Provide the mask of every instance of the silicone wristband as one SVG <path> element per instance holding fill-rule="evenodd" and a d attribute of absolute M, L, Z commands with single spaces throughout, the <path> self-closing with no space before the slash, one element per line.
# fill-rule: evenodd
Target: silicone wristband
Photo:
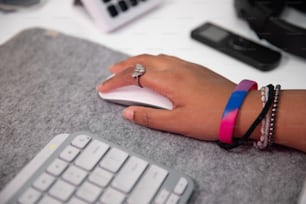
<path fill-rule="evenodd" d="M 219 131 L 219 141 L 224 143 L 231 144 L 232 144 L 232 138 L 234 130 L 234 126 L 239 112 L 239 110 L 248 92 L 248 91 L 257 89 L 257 83 L 253 81 L 247 80 L 242 80 L 237 86 L 233 92 L 227 103 L 227 104 L 223 113 Z"/>

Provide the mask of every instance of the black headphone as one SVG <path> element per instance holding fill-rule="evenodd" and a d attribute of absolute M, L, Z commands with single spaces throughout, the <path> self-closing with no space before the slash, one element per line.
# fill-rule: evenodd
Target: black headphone
<path fill-rule="evenodd" d="M 237 14 L 248 22 L 250 27 L 256 32 L 259 38 L 264 39 L 283 50 L 304 58 L 306 58 L 306 29 L 293 25 L 277 17 L 281 14 L 285 7 L 289 6 L 299 10 L 306 13 L 306 0 L 235 0 L 234 4 Z"/>

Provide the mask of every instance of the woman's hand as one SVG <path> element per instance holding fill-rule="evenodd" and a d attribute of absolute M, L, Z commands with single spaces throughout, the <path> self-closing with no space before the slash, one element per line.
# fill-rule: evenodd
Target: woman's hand
<path fill-rule="evenodd" d="M 174 106 L 173 110 L 165 110 L 136 106 L 130 106 L 123 111 L 123 116 L 128 119 L 138 124 L 155 129 L 172 132 L 203 140 L 217 140 L 220 122 L 223 111 L 227 101 L 235 87 L 234 83 L 202 66 L 179 59 L 179 58 L 163 55 L 154 56 L 150 55 L 139 55 L 141 56 L 132 57 L 116 64 L 110 67 L 110 71 L 116 74 L 114 77 L 106 81 L 98 87 L 98 91 L 103 92 L 107 92 L 113 89 L 126 85 L 137 84 L 137 80 L 132 77 L 135 65 L 140 64 L 144 66 L 146 70 L 145 74 L 139 79 L 142 86 L 149 88 L 170 99 Z"/>

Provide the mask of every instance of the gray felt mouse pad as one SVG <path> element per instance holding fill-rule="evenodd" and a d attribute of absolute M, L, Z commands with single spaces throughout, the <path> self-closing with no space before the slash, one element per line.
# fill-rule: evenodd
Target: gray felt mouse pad
<path fill-rule="evenodd" d="M 241 148 L 236 152 L 228 152 L 219 148 L 215 143 L 200 141 L 177 135 L 148 129 L 134 124 L 122 118 L 121 113 L 123 107 L 103 101 L 98 97 L 95 87 L 105 78 L 109 75 L 108 66 L 127 57 L 126 55 L 94 43 L 62 34 L 42 29 L 29 29 L 19 34 L 0 47 L 0 174 L 0 190 L 11 180 L 26 163 L 55 135 L 61 133 L 67 133 L 86 130 L 95 133 L 106 139 L 168 167 L 178 170 L 185 173 L 194 179 L 196 187 L 190 203 L 296 203 L 306 175 L 306 154 L 289 149 L 277 147 L 269 151 L 259 151 L 251 147 Z"/>

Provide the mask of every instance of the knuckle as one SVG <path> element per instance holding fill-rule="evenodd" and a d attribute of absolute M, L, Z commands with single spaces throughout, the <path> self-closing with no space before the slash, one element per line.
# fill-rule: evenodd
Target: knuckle
<path fill-rule="evenodd" d="M 151 123 L 151 119 L 147 113 L 145 111 L 142 115 L 142 124 L 147 127 L 150 127 Z"/>
<path fill-rule="evenodd" d="M 144 112 L 138 112 L 138 113 L 136 112 L 135 122 L 142 125 L 146 127 L 151 127 L 151 118 L 147 112 L 143 111 Z"/>
<path fill-rule="evenodd" d="M 141 54 L 137 56 L 136 57 L 140 60 L 145 60 L 150 57 L 151 57 L 153 56 L 148 54 L 144 53 L 146 54 Z"/>
<path fill-rule="evenodd" d="M 162 54 L 159 54 L 156 56 L 166 58 L 170 56 L 168 55 L 164 54 L 160 53 Z"/>
<path fill-rule="evenodd" d="M 171 55 L 163 54 L 162 53 L 157 56 L 164 58 L 165 58 L 169 60 L 175 60 L 175 61 L 179 60 L 179 58 Z"/>
<path fill-rule="evenodd" d="M 175 83 L 177 82 L 185 79 L 185 76 L 180 74 L 177 72 L 173 72 L 173 71 L 171 68 L 167 70 L 162 71 L 164 72 L 162 73 L 167 80 L 173 82 L 171 83 Z"/>

